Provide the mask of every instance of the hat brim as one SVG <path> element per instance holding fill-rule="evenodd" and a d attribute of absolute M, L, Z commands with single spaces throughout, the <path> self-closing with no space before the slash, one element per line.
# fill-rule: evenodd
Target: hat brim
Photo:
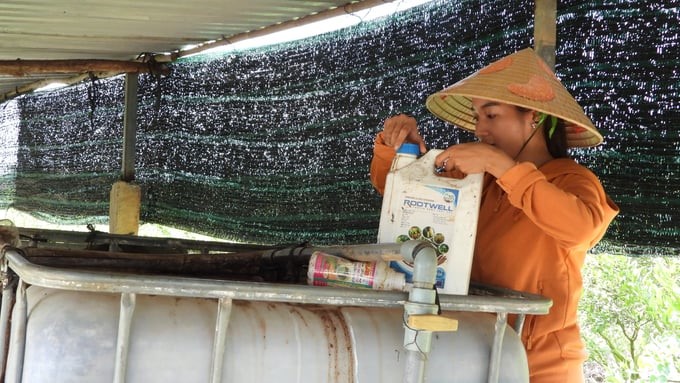
<path fill-rule="evenodd" d="M 506 57 L 504 65 L 497 65 L 501 60 L 493 63 L 472 75 L 441 91 L 429 96 L 426 101 L 426 106 L 431 113 L 443 120 L 470 131 L 474 131 L 476 123 L 472 106 L 472 99 L 476 98 L 514 105 L 555 116 L 565 121 L 567 128 L 567 144 L 571 147 L 592 147 L 601 143 L 603 138 L 579 105 L 554 75 L 534 52 L 529 48 Z"/>

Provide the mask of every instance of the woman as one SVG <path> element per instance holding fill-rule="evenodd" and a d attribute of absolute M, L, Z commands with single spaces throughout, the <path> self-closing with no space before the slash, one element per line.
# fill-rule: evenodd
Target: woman
<path fill-rule="evenodd" d="M 548 315 L 528 317 L 521 336 L 527 352 L 531 382 L 583 382 L 582 362 L 587 358 L 577 322 L 577 307 L 582 288 L 581 270 L 586 252 L 600 240 L 619 208 L 608 198 L 595 174 L 568 157 L 567 147 L 595 146 L 602 142 L 602 137 L 580 107 L 547 66 L 531 49 L 524 49 L 495 62 L 448 88 L 429 97 L 426 104 L 431 112 L 442 119 L 474 132 L 479 141 L 451 146 L 436 157 L 436 166 L 444 169 L 443 176 L 455 177 L 484 171 L 485 176 L 471 276 L 472 280 L 551 297 L 553 304 Z M 396 149 L 404 142 L 418 143 L 423 154 L 427 149 L 413 117 L 398 115 L 385 120 L 384 129 L 376 138 L 370 178 L 378 191 L 383 192 L 387 173 Z"/>

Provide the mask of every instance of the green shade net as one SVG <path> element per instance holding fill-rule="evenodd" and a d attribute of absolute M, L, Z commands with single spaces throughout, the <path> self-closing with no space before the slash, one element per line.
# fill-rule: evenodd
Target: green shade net
<path fill-rule="evenodd" d="M 680 105 L 680 1 L 669 1 L 656 3 L 640 1 L 618 1 L 592 2 L 567 1 L 560 3 L 558 11 L 557 73 L 605 137 L 604 144 L 594 149 L 582 150 L 574 153 L 576 158 L 594 171 L 601 179 L 607 191 L 621 208 L 621 212 L 610 228 L 600 249 L 631 254 L 680 254 L 680 113 Z"/>
<path fill-rule="evenodd" d="M 273 244 L 309 241 L 318 244 L 373 243 L 376 239 L 381 199 L 367 180 L 373 140 L 386 116 L 403 111 L 416 115 L 429 148 L 442 148 L 471 139 L 470 134 L 437 120 L 423 108 L 426 96 L 464 77 L 493 60 L 533 44 L 533 2 L 474 1 L 435 1 L 395 15 L 297 42 L 225 54 L 196 56 L 173 63 L 170 77 L 140 76 L 135 182 L 143 188 L 142 220 L 239 241 Z M 557 74 L 601 130 L 607 141 L 599 148 L 574 151 L 574 156 L 600 176 L 606 189 L 623 210 L 598 249 L 633 254 L 678 255 L 679 190 L 678 121 L 678 7 L 636 1 L 600 3 L 560 2 L 558 14 Z M 0 124 L 18 126 L 15 164 L 5 165 L 3 183 L 15 185 L 0 189 L 1 204 L 24 210 L 56 222 L 98 223 L 107 221 L 110 186 L 120 176 L 122 141 L 124 79 L 97 80 L 50 93 L 29 95 L 0 106 Z"/>

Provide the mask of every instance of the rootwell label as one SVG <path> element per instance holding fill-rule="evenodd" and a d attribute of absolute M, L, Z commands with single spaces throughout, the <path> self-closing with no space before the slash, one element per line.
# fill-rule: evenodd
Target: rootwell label
<path fill-rule="evenodd" d="M 406 198 L 404 201 L 404 206 L 411 208 L 418 208 L 432 210 L 440 212 L 453 212 L 453 205 L 448 205 L 433 203 L 434 202 L 423 201 Z"/>
<path fill-rule="evenodd" d="M 432 202 L 428 200 L 417 199 L 413 197 L 405 197 L 403 201 L 403 206 L 409 208 L 416 208 L 428 210 L 435 212 L 452 213 L 457 204 L 458 200 L 459 190 L 432 186 L 426 186 L 430 189 L 438 193 L 442 198 L 445 203 Z"/>

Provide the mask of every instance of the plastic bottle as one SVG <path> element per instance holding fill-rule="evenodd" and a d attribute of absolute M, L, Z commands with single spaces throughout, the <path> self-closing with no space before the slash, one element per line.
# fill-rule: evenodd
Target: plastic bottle
<path fill-rule="evenodd" d="M 402 149 L 406 144 L 400 147 L 387 176 L 381 212 L 378 236 L 378 243 L 400 243 L 411 239 L 429 241 L 438 252 L 437 286 L 443 294 L 467 294 L 481 197 L 483 174 L 471 174 L 461 179 L 440 176 L 435 172 L 434 161 L 436 157 L 442 150 L 431 150 L 416 160 L 411 145 L 415 146 L 418 154 L 418 145 L 408 144 L 407 148 Z M 406 275 L 406 282 L 410 284 L 413 270 L 412 265 L 402 261 L 393 261 L 389 263 L 393 269 Z"/>
<path fill-rule="evenodd" d="M 310 259 L 308 269 L 308 284 L 316 286 L 334 286 L 381 290 L 396 290 L 403 291 L 405 288 L 405 274 L 392 270 L 386 262 L 356 262 L 315 250 Z"/>

